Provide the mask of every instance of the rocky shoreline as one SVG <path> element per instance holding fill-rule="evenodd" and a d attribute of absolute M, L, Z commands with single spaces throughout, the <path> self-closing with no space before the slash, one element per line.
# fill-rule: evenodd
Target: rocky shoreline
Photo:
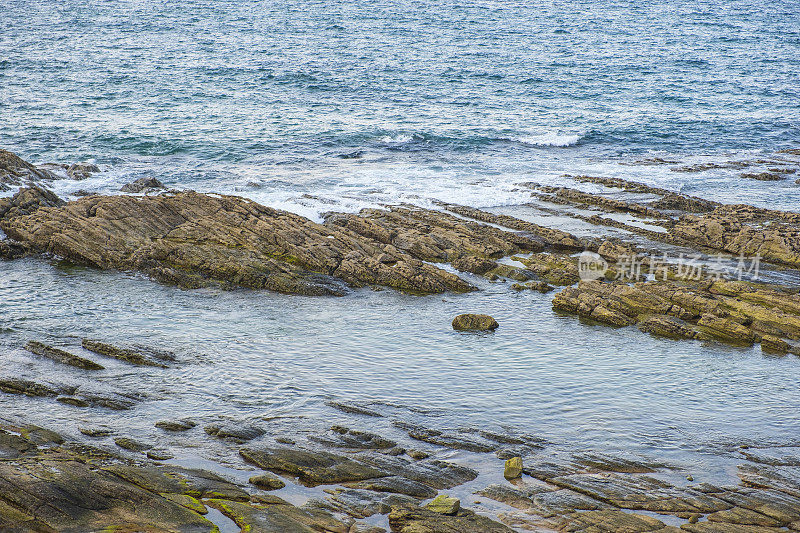
<path fill-rule="evenodd" d="M 577 176 L 574 184 L 601 188 L 601 193 L 523 183 L 519 194 L 546 218 L 548 212 L 596 228 L 589 236 L 506 214 L 440 202 L 435 210 L 406 205 L 326 215 L 322 224 L 236 196 L 165 190 L 153 183 L 129 188 L 131 195 L 106 196 L 87 194 L 67 203 L 46 188 L 59 175 L 0 150 L 0 183 L 21 190 L 0 200 L 0 258 L 10 261 L 28 256 L 55 257 L 96 268 L 140 272 L 162 282 L 189 289 L 207 286 L 259 289 L 309 296 L 340 296 L 360 287 L 389 288 L 416 295 L 476 291 L 476 275 L 516 290 L 552 292 L 552 310 L 611 327 L 638 327 L 642 332 L 677 340 L 702 340 L 740 346 L 759 344 L 765 353 L 800 355 L 800 297 L 794 280 L 800 263 L 800 214 L 715 202 L 625 180 Z M 582 531 L 753 533 L 800 531 L 800 448 L 738 445 L 728 452 L 737 459 L 739 484 L 694 483 L 694 473 L 649 457 L 579 452 L 540 436 L 489 432 L 473 428 L 434 429 L 389 416 L 376 406 L 331 401 L 330 408 L 347 414 L 353 422 L 291 438 L 256 427 L 222 422 L 202 425 L 191 419 L 163 419 L 154 425 L 166 434 L 219 441 L 253 468 L 247 480 L 176 463 L 167 449 L 129 437 L 123 429 L 83 427 L 84 442 L 17 420 L 0 420 L 0 528 L 4 531 L 320 531 L 343 532 Z M 89 374 L 117 362 L 139 372 L 184 364 L 169 353 L 143 346 L 119 346 L 86 337 L 77 344 L 53 346 L 32 339 L 24 348 L 39 358 Z M 147 399 L 126 391 L 90 392 L 79 387 L 2 377 L 0 389 L 6 398 L 29 397 L 82 409 L 131 410 Z M 765 273 L 761 280 L 737 280 L 713 270 L 717 253 L 728 263 L 758 255 Z M 502 329 L 491 316 L 473 315 L 453 321 L 454 329 Z M 445 454 L 467 454 L 497 474 L 488 478 Z M 284 498 L 295 487 L 321 489 L 299 506 Z M 782 157 L 770 161 L 776 175 L 790 175 L 800 164 Z M 595 279 L 584 279 L 585 253 L 605 265 Z M 698 254 L 696 269 L 660 259 L 677 254 Z M 86 163 L 59 169 L 82 177 L 96 170 Z M 388 419 L 390 430 L 376 431 L 368 421 Z M 472 501 L 451 496 L 468 489 Z"/>

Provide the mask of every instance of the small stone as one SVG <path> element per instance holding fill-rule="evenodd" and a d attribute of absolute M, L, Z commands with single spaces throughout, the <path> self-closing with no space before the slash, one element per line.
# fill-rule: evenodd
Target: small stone
<path fill-rule="evenodd" d="M 518 457 L 513 457 L 505 461 L 504 477 L 509 480 L 514 479 L 521 478 L 523 466 L 521 457 L 517 456 Z"/>
<path fill-rule="evenodd" d="M 692 475 L 688 475 L 687 474 L 686 479 L 691 482 L 692 481 L 694 481 L 694 479 Z"/>
<path fill-rule="evenodd" d="M 284 482 L 276 477 L 266 474 L 259 474 L 249 478 L 249 482 L 258 488 L 267 491 L 280 489 L 286 486 Z"/>
<path fill-rule="evenodd" d="M 452 322 L 452 326 L 454 330 L 463 331 L 469 330 L 488 331 L 496 329 L 499 325 L 493 317 L 483 314 L 462 314 L 455 317 Z"/>
<path fill-rule="evenodd" d="M 428 510 L 447 515 L 453 515 L 457 514 L 460 508 L 460 500 L 456 498 L 441 494 L 435 498 L 425 506 Z"/>

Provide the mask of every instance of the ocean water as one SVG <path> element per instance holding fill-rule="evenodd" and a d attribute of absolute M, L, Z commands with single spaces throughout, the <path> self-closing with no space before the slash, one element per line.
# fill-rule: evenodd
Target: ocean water
<path fill-rule="evenodd" d="M 800 146 L 800 9 L 796 1 L 523 2 L 367 1 L 6 1 L 0 12 L 0 145 L 34 162 L 94 160 L 103 170 L 86 181 L 54 181 L 56 191 L 67 198 L 78 189 L 111 192 L 139 176 L 154 176 L 173 187 L 238 194 L 315 218 L 322 212 L 401 202 L 429 205 L 437 199 L 529 215 L 518 182 L 564 183 L 563 174 L 617 175 L 719 200 L 798 209 L 796 178 L 766 183 L 740 178 L 735 168 L 675 173 L 672 166 L 778 157 L 775 151 Z M 169 416 L 193 416 L 202 422 L 241 421 L 291 433 L 300 427 L 364 421 L 327 408 L 328 400 L 365 402 L 389 417 L 368 423 L 390 432 L 390 420 L 410 420 L 437 427 L 467 426 L 532 433 L 576 448 L 629 450 L 696 465 L 698 482 L 728 476 L 741 443 L 797 444 L 800 359 L 710 343 L 661 341 L 632 330 L 587 325 L 552 313 L 549 294 L 521 293 L 476 278 L 480 293 L 421 297 L 364 289 L 342 298 L 305 298 L 250 291 L 182 290 L 125 273 L 99 271 L 33 258 L 0 263 L 0 374 L 141 394 L 143 401 L 132 411 L 81 410 L 41 399 L 1 397 L 4 415 L 22 417 L 80 438 L 78 426 L 101 425 L 199 457 L 221 457 L 232 452 L 206 439 L 182 440 L 154 429 L 153 422 Z M 119 364 L 93 375 L 57 367 L 20 349 L 31 338 L 77 349 L 83 335 L 121 344 L 140 343 L 174 351 L 181 364 L 145 372 Z M 492 313 L 502 325 L 493 335 L 458 334 L 449 327 L 453 315 L 466 311 Z M 654 156 L 677 162 L 664 165 L 631 165 Z"/>
<path fill-rule="evenodd" d="M 739 171 L 722 169 L 689 175 L 670 171 L 669 166 L 633 167 L 622 164 L 651 156 L 693 162 L 753 159 L 800 143 L 800 10 L 794 0 L 612 2 L 418 1 L 375 2 L 357 1 L 23 1 L 9 0 L 3 4 L 0 38 L 0 145 L 36 162 L 95 159 L 106 172 L 87 183 L 60 183 L 59 192 L 66 195 L 81 187 L 112 192 L 136 177 L 153 174 L 169 185 L 236 193 L 313 217 L 323 210 L 352 210 L 382 202 L 403 201 L 423 204 L 433 197 L 481 206 L 519 203 L 513 184 L 521 181 L 557 182 L 563 173 L 617 175 L 723 198 L 792 208 L 797 199 L 793 181 L 767 184 L 737 179 Z"/>

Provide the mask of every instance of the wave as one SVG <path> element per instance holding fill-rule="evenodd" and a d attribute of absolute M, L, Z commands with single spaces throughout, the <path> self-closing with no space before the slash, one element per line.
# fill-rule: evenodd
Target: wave
<path fill-rule="evenodd" d="M 562 134 L 550 132 L 544 134 L 524 136 L 518 137 L 512 140 L 528 145 L 534 146 L 566 147 L 576 145 L 582 138 L 582 136 L 577 134 Z"/>

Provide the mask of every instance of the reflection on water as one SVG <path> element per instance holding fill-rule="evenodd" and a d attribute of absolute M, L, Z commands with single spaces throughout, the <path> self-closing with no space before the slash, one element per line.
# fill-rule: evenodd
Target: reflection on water
<path fill-rule="evenodd" d="M 484 290 L 472 294 L 417 297 L 390 291 L 358 290 L 343 298 L 310 298 L 249 291 L 183 290 L 158 284 L 135 275 L 72 267 L 30 259 L 0 263 L 0 346 L 4 361 L 2 376 L 21 376 L 52 383 L 79 385 L 97 391 L 138 393 L 146 398 L 132 410 L 82 409 L 44 399 L 0 395 L 4 412 L 79 437 L 78 426 L 118 427 L 140 439 L 158 443 L 167 436 L 152 425 L 162 418 L 195 417 L 201 424 L 223 420 L 257 423 L 276 433 L 323 427 L 353 417 L 329 408 L 326 400 L 365 402 L 389 418 L 369 420 L 371 430 L 391 432 L 391 420 L 410 420 L 434 427 L 508 428 L 579 448 L 633 450 L 693 462 L 752 441 L 782 443 L 795 441 L 800 425 L 795 414 L 800 404 L 796 358 L 764 356 L 758 348 L 733 348 L 712 343 L 671 341 L 649 337 L 632 328 L 615 329 L 587 324 L 552 313 L 549 294 L 509 291 L 507 284 L 472 280 Z M 84 335 L 119 344 L 142 344 L 172 351 L 180 362 L 167 369 L 131 366 L 103 358 L 106 370 L 90 373 L 41 359 L 20 349 L 28 339 L 42 340 L 90 356 L 78 346 Z M 460 312 L 486 312 L 496 317 L 501 327 L 492 334 L 455 333 L 449 323 Z M 169 443 L 195 448 L 201 457 L 220 458 L 212 443 L 177 435 Z"/>

